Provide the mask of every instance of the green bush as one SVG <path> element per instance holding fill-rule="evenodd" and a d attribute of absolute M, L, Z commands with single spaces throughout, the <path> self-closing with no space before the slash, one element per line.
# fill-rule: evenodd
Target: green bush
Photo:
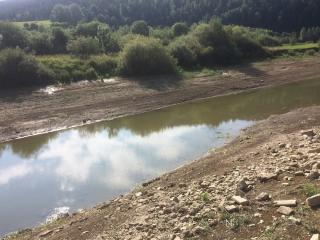
<path fill-rule="evenodd" d="M 17 47 L 24 48 L 27 46 L 28 40 L 24 31 L 20 28 L 12 23 L 6 22 L 0 22 L 0 49 L 9 48 L 15 48 Z"/>
<path fill-rule="evenodd" d="M 48 54 L 52 53 L 53 49 L 52 41 L 51 36 L 47 33 L 33 32 L 30 37 L 29 39 L 31 48 L 37 54 L 43 55 L 44 54 Z"/>
<path fill-rule="evenodd" d="M 100 75 L 98 76 L 107 77 L 117 74 L 118 66 L 118 61 L 116 57 L 113 57 L 105 55 L 100 55 L 102 56 L 98 56 L 92 57 L 89 61 L 89 65 Z"/>
<path fill-rule="evenodd" d="M 202 65 L 221 65 L 232 64 L 238 62 L 239 58 L 239 52 L 231 38 L 222 25 L 219 20 L 213 20 L 208 24 L 199 24 L 195 29 L 193 34 L 198 38 L 198 40 L 202 46 L 202 50 L 199 56 L 199 60 Z"/>
<path fill-rule="evenodd" d="M 189 27 L 184 23 L 175 23 L 172 27 L 172 29 L 174 36 L 178 37 L 179 36 L 187 34 L 189 31 Z"/>
<path fill-rule="evenodd" d="M 53 77 L 53 73 L 37 61 L 34 56 L 27 54 L 21 49 L 5 49 L 0 52 L 0 87 L 3 88 L 20 87 L 29 86 L 33 86 L 46 84 L 52 81 Z"/>
<path fill-rule="evenodd" d="M 86 56 L 97 54 L 101 52 L 101 50 L 99 42 L 97 39 L 90 37 L 79 37 L 76 39 L 72 40 L 68 42 L 67 46 L 67 50 L 71 53 L 75 55 L 83 57 L 88 57 Z"/>
<path fill-rule="evenodd" d="M 146 22 L 141 20 L 142 21 L 136 21 L 132 24 L 131 28 L 131 32 L 134 34 L 142 35 L 145 36 L 149 36 L 149 28 Z"/>
<path fill-rule="evenodd" d="M 154 75 L 171 74 L 176 73 L 176 63 L 173 58 L 161 44 L 158 40 L 150 38 L 140 37 L 133 40 L 126 45 L 121 55 L 121 72 L 126 75 L 137 76 L 150 75 Z"/>
<path fill-rule="evenodd" d="M 186 68 L 195 67 L 193 66 L 197 65 L 198 59 L 198 55 L 199 55 L 201 50 L 201 46 L 197 39 L 194 36 L 188 35 L 184 36 L 182 36 L 174 40 L 169 46 L 169 48 L 171 55 L 177 59 L 179 65 Z"/>

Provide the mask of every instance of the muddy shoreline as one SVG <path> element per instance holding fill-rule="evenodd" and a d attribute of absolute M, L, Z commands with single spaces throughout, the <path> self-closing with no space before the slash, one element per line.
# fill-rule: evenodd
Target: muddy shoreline
<path fill-rule="evenodd" d="M 167 107 L 173 105 L 207 98 L 222 95 L 230 94 L 253 89 L 284 84 L 292 82 L 311 79 L 320 76 L 320 57 L 289 60 L 274 60 L 224 69 L 221 73 L 214 76 L 177 81 L 177 79 L 163 78 L 153 79 L 146 84 L 142 84 L 133 80 L 121 79 L 104 83 L 99 82 L 74 84 L 60 89 L 53 94 L 49 94 L 39 90 L 27 89 L 16 91 L 0 91 L 0 142 L 10 141 L 10 140 L 59 130 L 105 120 L 109 120 L 120 117 L 137 114 Z"/>

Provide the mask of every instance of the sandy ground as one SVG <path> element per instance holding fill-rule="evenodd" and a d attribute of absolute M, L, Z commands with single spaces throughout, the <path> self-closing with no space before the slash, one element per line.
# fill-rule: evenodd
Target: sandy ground
<path fill-rule="evenodd" d="M 50 93 L 37 89 L 25 89 L 17 91 L 0 90 L 0 142 L 61 129 L 119 117 L 153 110 L 184 102 L 257 88 L 304 80 L 320 76 L 320 57 L 290 60 L 276 60 L 244 65 L 225 69 L 215 76 L 180 80 L 169 78 L 159 78 L 145 80 L 142 85 L 132 79 L 117 79 L 104 82 L 84 82 L 63 87 L 56 87 L 56 91 Z"/>

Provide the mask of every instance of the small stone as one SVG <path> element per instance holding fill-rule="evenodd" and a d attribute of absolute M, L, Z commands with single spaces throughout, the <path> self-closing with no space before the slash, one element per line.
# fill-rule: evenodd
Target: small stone
<path fill-rule="evenodd" d="M 89 231 L 85 231 L 81 233 L 81 236 L 85 235 L 89 233 Z"/>
<path fill-rule="evenodd" d="M 298 225 L 302 224 L 301 223 L 301 219 L 298 219 L 292 216 L 291 215 L 288 219 L 294 223 Z"/>
<path fill-rule="evenodd" d="M 311 197 L 309 197 L 306 201 L 306 203 L 309 205 L 307 206 L 314 207 L 319 207 L 320 205 L 320 194 L 316 194 L 318 195 L 315 195 Z"/>
<path fill-rule="evenodd" d="M 248 200 L 239 196 L 233 196 L 232 199 L 237 203 L 241 205 L 247 205 L 248 204 Z"/>
<path fill-rule="evenodd" d="M 293 174 L 296 176 L 304 176 L 304 172 L 302 171 L 298 171 Z"/>
<path fill-rule="evenodd" d="M 270 174 L 264 173 L 260 175 L 259 174 L 258 178 L 260 182 L 266 182 L 272 179 L 276 179 L 277 178 L 277 174 Z"/>
<path fill-rule="evenodd" d="M 135 196 L 138 197 L 142 196 L 142 192 L 139 192 L 135 193 Z"/>
<path fill-rule="evenodd" d="M 280 206 L 293 207 L 297 206 L 297 200 L 276 200 L 278 201 L 274 201 L 274 203 L 276 206 Z"/>
<path fill-rule="evenodd" d="M 264 192 L 260 193 L 255 199 L 258 201 L 267 201 L 271 199 L 270 195 L 268 193 Z"/>
<path fill-rule="evenodd" d="M 39 237 L 46 237 L 50 235 L 51 233 L 52 235 L 53 230 L 48 230 L 46 231 L 45 231 L 39 234 Z"/>
<path fill-rule="evenodd" d="M 319 240 L 319 234 L 313 234 L 313 235 L 310 240 Z"/>
<path fill-rule="evenodd" d="M 230 213 L 236 212 L 240 209 L 236 206 L 234 205 L 229 205 L 225 206 L 226 211 Z"/>
<path fill-rule="evenodd" d="M 294 211 L 292 208 L 284 206 L 280 206 L 277 210 L 278 213 L 288 216 L 292 214 Z"/>
<path fill-rule="evenodd" d="M 307 178 L 310 180 L 315 180 L 319 178 L 320 177 L 320 173 L 317 171 L 311 171 L 310 174 L 308 174 Z"/>

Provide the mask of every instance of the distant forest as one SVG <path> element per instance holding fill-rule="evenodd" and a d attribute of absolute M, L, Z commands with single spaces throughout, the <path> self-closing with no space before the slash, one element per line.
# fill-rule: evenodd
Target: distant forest
<path fill-rule="evenodd" d="M 111 26 L 117 26 L 130 24 L 137 20 L 145 20 L 149 25 L 156 26 L 166 26 L 171 25 L 176 22 L 185 22 L 189 24 L 203 20 L 207 20 L 214 16 L 219 16 L 222 20 L 224 24 L 237 24 L 251 27 L 268 28 L 276 31 L 287 32 L 297 31 L 304 27 L 311 27 L 320 26 L 320 0 L 89 0 L 7 0 L 0 3 L 0 20 L 28 21 L 48 19 L 56 16 L 52 16 L 52 11 L 57 4 L 65 6 L 71 4 L 74 11 L 81 20 L 90 21 L 95 19 L 107 23 Z"/>

